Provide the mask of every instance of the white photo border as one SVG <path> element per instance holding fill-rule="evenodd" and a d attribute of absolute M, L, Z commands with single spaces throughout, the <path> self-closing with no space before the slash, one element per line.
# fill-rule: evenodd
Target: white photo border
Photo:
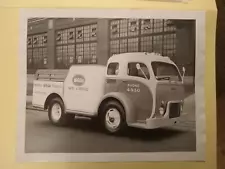
<path fill-rule="evenodd" d="M 17 161 L 22 162 L 143 162 L 166 161 L 205 161 L 206 130 L 205 129 L 205 87 L 204 83 L 205 65 L 205 21 L 205 11 L 196 11 L 162 10 L 150 10 L 118 9 L 45 9 L 30 8 L 26 9 L 20 9 L 19 42 L 19 61 L 18 70 L 19 82 L 18 109 L 17 140 L 17 148 L 16 153 L 17 157 Z M 74 17 L 79 18 L 104 18 L 123 18 L 148 18 L 150 17 L 156 19 L 192 19 L 196 21 L 196 31 L 195 72 L 195 103 L 196 107 L 195 111 L 196 121 L 196 152 L 160 152 L 138 153 L 64 153 L 25 153 L 25 130 L 26 108 L 27 67 L 26 62 L 27 57 L 26 52 L 27 24 L 27 19 L 31 17 L 50 17 L 54 18 L 61 17 Z"/>

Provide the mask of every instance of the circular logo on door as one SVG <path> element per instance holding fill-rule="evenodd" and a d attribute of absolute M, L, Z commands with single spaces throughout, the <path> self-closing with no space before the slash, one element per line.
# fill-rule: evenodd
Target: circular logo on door
<path fill-rule="evenodd" d="M 81 86 L 84 85 L 85 81 L 85 79 L 83 75 L 75 75 L 73 78 L 73 84 L 77 86 Z"/>

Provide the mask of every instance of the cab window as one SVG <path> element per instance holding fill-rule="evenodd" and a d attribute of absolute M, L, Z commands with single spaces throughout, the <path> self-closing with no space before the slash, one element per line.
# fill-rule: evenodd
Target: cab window
<path fill-rule="evenodd" d="M 114 63 L 110 63 L 108 66 L 107 71 L 107 75 L 118 75 L 119 71 L 119 63 L 115 62 Z"/>
<path fill-rule="evenodd" d="M 127 72 L 128 70 L 128 75 L 131 76 L 135 76 L 147 79 L 150 79 L 149 71 L 146 65 L 142 63 L 136 62 L 131 62 L 133 63 L 128 63 L 128 68 Z M 139 68 L 138 70 L 136 65 L 139 64 L 140 66 L 140 70 Z"/>
<path fill-rule="evenodd" d="M 160 62 L 152 62 L 152 65 L 153 71 L 157 80 L 169 80 L 178 81 L 182 81 L 182 79 L 179 73 L 177 68 L 173 65 L 168 63 Z"/>

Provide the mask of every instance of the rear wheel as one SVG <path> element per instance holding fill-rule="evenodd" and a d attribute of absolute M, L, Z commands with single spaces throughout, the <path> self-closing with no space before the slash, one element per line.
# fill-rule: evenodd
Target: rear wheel
<path fill-rule="evenodd" d="M 66 125 L 70 123 L 74 120 L 75 115 L 73 114 L 66 114 L 65 112 L 65 108 L 63 102 L 60 98 L 55 98 L 51 100 L 49 105 L 48 114 L 49 119 L 53 124 L 58 126 L 62 126 Z"/>
<path fill-rule="evenodd" d="M 102 110 L 101 121 L 105 129 L 108 133 L 114 134 L 122 132 L 126 127 L 125 114 L 125 112 L 121 104 L 116 101 L 110 101 L 108 102 L 107 102 L 105 106 L 104 106 Z"/>

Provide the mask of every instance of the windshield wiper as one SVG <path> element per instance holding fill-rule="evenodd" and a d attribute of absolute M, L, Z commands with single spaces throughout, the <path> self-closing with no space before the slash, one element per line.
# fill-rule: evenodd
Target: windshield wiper
<path fill-rule="evenodd" d="M 159 80 L 170 80 L 171 77 L 170 76 L 158 77 L 156 75 L 156 79 Z"/>

